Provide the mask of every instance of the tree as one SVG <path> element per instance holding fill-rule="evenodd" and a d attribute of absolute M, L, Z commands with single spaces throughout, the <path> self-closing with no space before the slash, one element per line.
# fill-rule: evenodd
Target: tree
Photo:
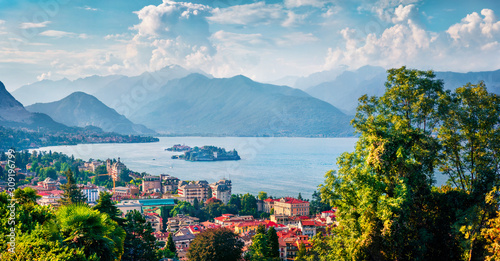
<path fill-rule="evenodd" d="M 322 201 L 321 196 L 321 195 L 318 191 L 314 191 L 312 195 L 312 199 L 310 203 L 310 214 L 313 215 L 320 213 L 324 211 L 327 211 L 332 209 L 332 207 L 328 204 Z"/>
<path fill-rule="evenodd" d="M 303 198 L 300 192 L 299 193 L 297 199 L 302 200 L 303 200 Z"/>
<path fill-rule="evenodd" d="M 126 237 L 124 247 L 124 253 L 121 261 L 148 261 L 157 259 L 157 250 L 156 239 L 152 233 L 154 232 L 150 223 L 146 221 L 142 214 L 135 210 L 126 214 L 126 221 L 123 227 L 126 232 Z"/>
<path fill-rule="evenodd" d="M 125 236 L 125 231 L 114 221 L 110 219 L 107 215 L 91 209 L 87 205 L 71 204 L 60 208 L 56 214 L 57 220 L 55 225 L 60 232 L 63 242 L 67 242 L 68 246 L 72 248 L 82 248 L 86 256 L 94 259 L 98 257 L 102 260 L 119 260 L 123 253 L 123 247 Z"/>
<path fill-rule="evenodd" d="M 190 260 L 219 261 L 235 261 L 241 258 L 243 244 L 235 233 L 226 228 L 221 228 L 217 229 L 208 229 L 200 233 L 191 243 L 187 255 Z"/>
<path fill-rule="evenodd" d="M 431 191 L 434 171 L 440 146 L 433 132 L 439 121 L 439 97 L 444 94 L 442 82 L 434 79 L 434 73 L 403 68 L 388 70 L 385 94 L 381 97 L 361 97 L 355 118 L 351 123 L 360 135 L 355 152 L 342 154 L 338 161 L 339 169 L 338 176 L 333 170 L 326 174 L 326 184 L 321 187 L 322 198 L 338 208 L 339 227 L 333 229 L 334 236 L 330 239 L 331 250 L 329 257 L 344 260 L 351 259 L 400 260 L 437 258 L 428 256 L 428 248 L 435 248 L 440 242 L 433 241 L 432 220 L 427 209 L 432 208 L 432 195 Z"/>
<path fill-rule="evenodd" d="M 42 197 L 37 194 L 38 193 L 36 190 L 29 187 L 27 187 L 23 189 L 16 189 L 13 193 L 13 198 L 16 199 L 17 203 L 20 204 L 25 204 L 29 203 L 36 204 L 37 199 L 41 198 Z"/>
<path fill-rule="evenodd" d="M 125 220 L 119 217 L 120 215 L 120 211 L 115 205 L 111 199 L 113 195 L 111 193 L 105 192 L 100 192 L 99 197 L 98 203 L 92 208 L 102 213 L 106 213 L 108 216 L 119 224 L 122 225 Z"/>
<path fill-rule="evenodd" d="M 60 204 L 64 205 L 75 204 L 84 203 L 87 201 L 86 196 L 82 193 L 81 189 L 77 186 L 71 170 L 67 170 L 65 173 L 67 178 L 67 183 L 61 186 L 63 193 L 60 200 L 59 199 Z"/>
<path fill-rule="evenodd" d="M 195 210 L 194 208 L 189 202 L 185 201 L 181 201 L 176 204 L 176 206 L 170 211 L 170 215 L 173 217 L 177 216 L 178 214 L 191 215 L 193 214 Z"/>
<path fill-rule="evenodd" d="M 269 257 L 274 258 L 279 258 L 279 239 L 276 231 L 274 227 L 271 226 L 268 230 L 267 232 L 267 236 L 269 251 Z"/>
<path fill-rule="evenodd" d="M 298 247 L 297 255 L 295 259 L 297 261 L 305 261 L 306 255 L 306 248 L 303 242 L 300 242 L 299 246 Z"/>
<path fill-rule="evenodd" d="M 173 240 L 173 236 L 171 235 L 174 233 L 169 233 L 169 236 L 167 241 L 166 248 L 172 252 L 172 253 L 176 254 L 176 246 Z"/>
<path fill-rule="evenodd" d="M 258 199 L 260 200 L 264 200 L 268 198 L 267 193 L 263 191 L 260 191 L 258 195 Z"/>
<path fill-rule="evenodd" d="M 449 176 L 449 184 L 455 188 L 467 194 L 467 199 L 463 203 L 462 208 L 464 213 L 455 225 L 460 227 L 460 231 L 465 235 L 463 242 L 465 254 L 469 260 L 477 258 L 483 258 L 483 242 L 480 229 L 485 227 L 488 220 L 497 217 L 497 205 L 486 202 L 484 197 L 492 190 L 494 186 L 500 184 L 500 128 L 500 98 L 496 95 L 488 92 L 483 82 L 474 85 L 468 84 L 455 90 L 455 92 L 442 98 L 442 108 L 445 113 L 442 118 L 442 125 L 439 129 L 439 137 L 443 145 L 443 158 L 440 162 L 439 170 Z"/>
<path fill-rule="evenodd" d="M 269 247 L 268 240 L 265 234 L 259 233 L 257 233 L 252 239 L 252 244 L 250 247 L 251 252 L 252 260 L 260 260 L 264 258 L 267 258 L 269 254 Z"/>
<path fill-rule="evenodd" d="M 240 214 L 245 215 L 254 215 L 254 217 L 257 213 L 257 203 L 256 198 L 252 195 L 248 193 L 247 192 L 241 199 L 241 207 Z"/>

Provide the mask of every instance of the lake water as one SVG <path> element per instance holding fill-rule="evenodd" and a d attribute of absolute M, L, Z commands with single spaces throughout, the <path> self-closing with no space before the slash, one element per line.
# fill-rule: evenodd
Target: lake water
<path fill-rule="evenodd" d="M 164 173 L 177 177 L 182 180 L 206 180 L 211 183 L 223 178 L 232 180 L 232 193 L 251 193 L 255 195 L 260 191 L 264 191 L 273 196 L 297 196 L 300 191 L 305 198 L 309 198 L 318 185 L 324 182 L 324 174 L 331 169 L 336 169 L 336 158 L 345 151 L 353 151 L 357 138 L 300 138 L 270 137 L 266 138 L 246 137 L 163 137 L 156 143 L 116 144 L 82 144 L 74 146 L 58 146 L 39 148 L 44 151 L 50 150 L 64 153 L 84 160 L 95 159 L 119 158 L 130 170 L 156 175 Z M 192 147 L 197 146 L 212 145 L 224 148 L 228 150 L 236 149 L 241 157 L 239 161 L 193 162 L 171 159 L 171 155 L 177 155 L 182 153 L 164 151 L 175 144 L 184 144 Z"/>
<path fill-rule="evenodd" d="M 248 193 L 256 195 L 260 191 L 264 191 L 273 196 L 297 196 L 299 192 L 306 198 L 310 198 L 312 193 L 317 189 L 318 185 L 323 183 L 326 172 L 333 169 L 337 169 L 336 160 L 343 152 L 353 151 L 357 138 L 298 138 L 272 137 L 266 138 L 244 137 L 162 137 L 158 143 L 116 144 L 84 144 L 73 146 L 59 146 L 39 148 L 39 150 L 61 152 L 84 160 L 95 159 L 119 158 L 130 170 L 157 175 L 164 173 L 177 177 L 182 180 L 205 180 L 211 183 L 223 178 L 232 180 L 232 193 Z M 212 145 L 224 148 L 228 150 L 236 149 L 241 157 L 239 161 L 195 162 L 171 159 L 171 155 L 177 155 L 182 153 L 164 151 L 175 144 L 184 144 L 192 147 L 197 146 Z M 444 184 L 445 178 L 441 175 L 437 175 L 437 184 Z"/>

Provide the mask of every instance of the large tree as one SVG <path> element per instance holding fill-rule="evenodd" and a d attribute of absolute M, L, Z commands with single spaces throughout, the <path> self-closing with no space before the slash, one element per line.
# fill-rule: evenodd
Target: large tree
<path fill-rule="evenodd" d="M 352 123 L 356 130 L 360 135 L 355 151 L 351 153 L 344 153 L 338 160 L 339 169 L 338 174 L 332 171 L 326 174 L 326 183 L 321 189 L 322 197 L 328 200 L 330 204 L 338 207 L 339 227 L 333 230 L 331 258 L 346 260 L 356 259 L 389 260 L 422 260 L 429 258 L 427 248 L 439 243 L 433 241 L 431 226 L 426 208 L 430 208 L 432 183 L 435 164 L 440 147 L 438 141 L 432 134 L 439 121 L 438 99 L 443 92 L 443 82 L 434 79 L 434 73 L 403 68 L 388 70 L 385 94 L 381 97 L 361 97 L 355 118 Z"/>
<path fill-rule="evenodd" d="M 243 242 L 239 240 L 237 235 L 232 231 L 226 228 L 220 228 L 218 229 L 208 229 L 200 233 L 196 237 L 191 243 L 188 252 L 188 258 L 191 260 L 218 261 L 235 261 L 240 260 L 242 252 Z"/>

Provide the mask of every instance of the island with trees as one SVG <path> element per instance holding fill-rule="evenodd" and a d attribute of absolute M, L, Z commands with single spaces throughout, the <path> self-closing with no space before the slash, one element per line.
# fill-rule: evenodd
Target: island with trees
<path fill-rule="evenodd" d="M 239 160 L 241 159 L 237 151 L 233 149 L 232 151 L 227 151 L 223 148 L 218 147 L 214 146 L 204 146 L 200 148 L 199 147 L 195 147 L 190 150 L 186 151 L 181 155 L 176 155 L 172 156 L 172 159 L 183 159 L 189 161 L 216 161 L 235 160 Z"/>

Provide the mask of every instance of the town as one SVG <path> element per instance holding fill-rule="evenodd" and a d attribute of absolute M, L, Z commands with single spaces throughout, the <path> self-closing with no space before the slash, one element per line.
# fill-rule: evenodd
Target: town
<path fill-rule="evenodd" d="M 329 227 L 336 226 L 335 209 L 320 201 L 318 193 L 312 201 L 304 200 L 300 194 L 296 197 L 272 197 L 263 192 L 256 196 L 249 194 L 242 195 L 232 194 L 232 180 L 223 179 L 210 183 L 205 180 L 185 181 L 167 174 L 161 174 L 156 176 L 129 170 L 121 159 L 93 160 L 86 161 L 55 152 L 30 152 L 24 151 L 16 155 L 16 174 L 18 189 L 30 188 L 35 190 L 38 196 L 37 203 L 42 206 L 59 207 L 64 191 L 60 188 L 68 183 L 68 178 L 64 175 L 65 171 L 72 170 L 78 187 L 89 206 L 97 206 L 102 193 L 109 193 L 122 218 L 131 212 L 139 212 L 151 226 L 153 235 L 160 248 L 166 247 L 169 236 L 175 244 L 177 260 L 188 260 L 187 254 L 191 243 L 200 233 L 207 229 L 227 228 L 234 232 L 243 244 L 242 255 L 248 254 L 251 249 L 252 240 L 259 229 L 274 229 L 278 238 L 279 248 L 279 259 L 284 260 L 295 260 L 300 248 L 311 249 L 312 245 L 311 239 L 318 233 L 329 235 Z M 0 192 L 8 189 L 5 177 L 7 162 L 2 152 L 0 183 Z"/>

